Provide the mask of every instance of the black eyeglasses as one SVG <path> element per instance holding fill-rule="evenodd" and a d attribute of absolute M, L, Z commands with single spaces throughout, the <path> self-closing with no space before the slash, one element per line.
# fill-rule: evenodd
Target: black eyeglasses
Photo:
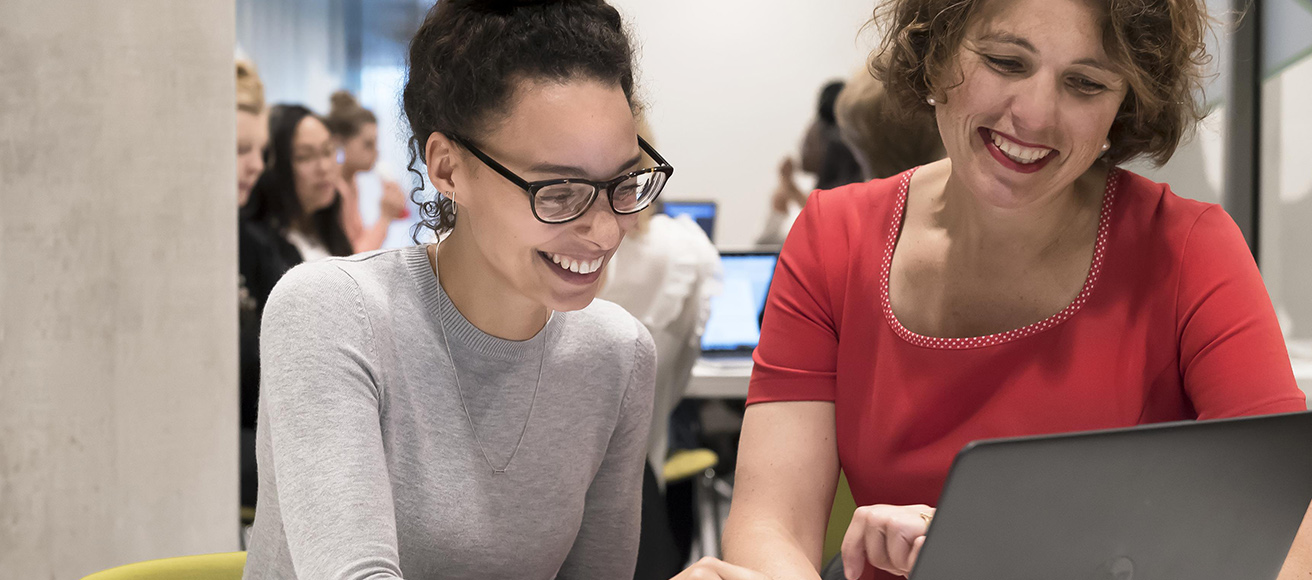
<path fill-rule="evenodd" d="M 645 210 L 658 196 L 675 169 L 642 138 L 638 137 L 640 148 L 657 162 L 658 166 L 630 172 L 607 181 L 594 181 L 578 178 L 561 178 L 529 182 L 488 156 L 466 139 L 451 134 L 451 139 L 465 148 L 486 165 L 526 192 L 535 218 L 544 223 L 559 224 L 574 220 L 585 214 L 595 202 L 601 191 L 606 191 L 611 208 L 616 214 L 629 215 Z"/>

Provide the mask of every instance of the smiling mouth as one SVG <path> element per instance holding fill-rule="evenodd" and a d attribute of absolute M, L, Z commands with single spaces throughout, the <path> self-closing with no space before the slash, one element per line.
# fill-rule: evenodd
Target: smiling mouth
<path fill-rule="evenodd" d="M 560 254 L 556 254 L 540 251 L 539 254 L 548 261 L 555 265 L 560 270 L 575 274 L 586 276 L 599 271 L 604 263 L 604 256 L 591 260 L 575 258 Z"/>
<path fill-rule="evenodd" d="M 986 129 L 988 137 L 999 150 L 1011 160 L 1021 164 L 1031 164 L 1043 159 L 1057 150 L 1049 148 L 1022 144 L 998 132 Z"/>
<path fill-rule="evenodd" d="M 1057 150 L 1034 144 L 1022 143 L 1011 137 L 981 126 L 978 131 L 988 150 L 999 163 L 1008 168 L 1021 173 L 1032 173 L 1039 170 L 1059 154 Z"/>

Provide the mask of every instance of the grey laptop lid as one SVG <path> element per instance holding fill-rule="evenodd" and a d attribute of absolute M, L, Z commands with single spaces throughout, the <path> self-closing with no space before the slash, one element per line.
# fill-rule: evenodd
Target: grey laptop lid
<path fill-rule="evenodd" d="M 1312 498 L 1312 412 L 1259 417 L 1164 424 L 1088 433 L 976 442 L 963 449 L 955 459 L 911 580 L 1228 580 L 1275 579 Z"/>

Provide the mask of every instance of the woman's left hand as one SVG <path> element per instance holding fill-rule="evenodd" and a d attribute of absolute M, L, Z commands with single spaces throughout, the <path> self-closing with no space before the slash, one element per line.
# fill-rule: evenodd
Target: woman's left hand
<path fill-rule="evenodd" d="M 842 543 L 841 553 L 846 578 L 853 580 L 861 576 L 867 563 L 885 571 L 904 576 L 909 576 L 922 546 L 935 509 L 926 505 L 898 506 L 884 505 L 858 507 Z"/>

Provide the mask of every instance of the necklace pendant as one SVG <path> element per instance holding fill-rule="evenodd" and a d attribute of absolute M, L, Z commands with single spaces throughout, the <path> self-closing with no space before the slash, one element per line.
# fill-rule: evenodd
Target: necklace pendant
<path fill-rule="evenodd" d="M 501 469 L 495 469 L 494 467 L 493 471 L 494 475 L 500 475 L 505 474 L 508 468 L 509 467 Z"/>

